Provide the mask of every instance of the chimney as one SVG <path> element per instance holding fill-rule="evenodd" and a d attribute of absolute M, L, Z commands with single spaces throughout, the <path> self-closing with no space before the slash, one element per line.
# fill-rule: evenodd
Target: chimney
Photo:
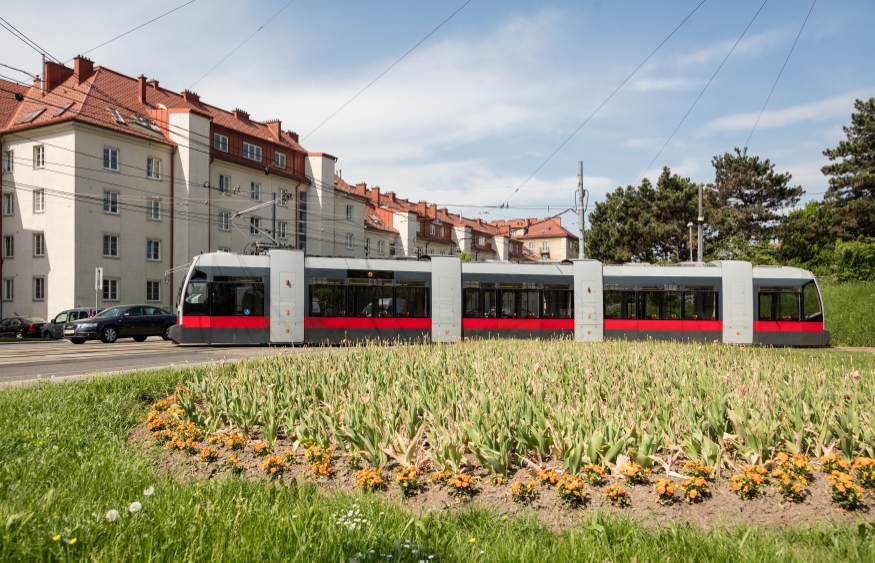
<path fill-rule="evenodd" d="M 364 181 L 355 185 L 355 190 L 357 194 L 362 195 L 367 195 L 367 185 Z"/>
<path fill-rule="evenodd" d="M 71 69 L 51 61 L 45 61 L 44 68 L 43 77 L 45 81 L 45 90 L 47 93 L 62 83 L 73 74 L 72 68 Z"/>
<path fill-rule="evenodd" d="M 139 100 L 141 104 L 146 104 L 146 78 L 143 74 L 138 77 L 138 90 Z"/>
<path fill-rule="evenodd" d="M 299 143 L 299 135 L 295 132 L 291 130 L 286 131 L 287 136 L 288 135 L 292 138 L 295 143 Z"/>
<path fill-rule="evenodd" d="M 187 102 L 195 105 L 199 104 L 199 95 L 193 92 L 186 89 L 182 93 L 183 99 Z"/>
<path fill-rule="evenodd" d="M 235 118 L 241 121 L 248 122 L 249 120 L 249 113 L 244 110 L 236 108 L 232 112 Z"/>
<path fill-rule="evenodd" d="M 263 122 L 267 127 L 273 138 L 277 142 L 279 142 L 281 134 L 281 121 L 278 119 Z"/>
<path fill-rule="evenodd" d="M 396 195 L 394 191 L 388 191 L 386 194 L 392 203 L 395 203 L 396 199 Z"/>
<path fill-rule="evenodd" d="M 425 216 L 427 215 L 427 203 L 424 201 L 419 201 L 416 206 L 416 211 L 418 215 Z"/>
<path fill-rule="evenodd" d="M 368 191 L 368 195 L 371 200 L 378 206 L 380 205 L 380 186 L 376 186 Z"/>
<path fill-rule="evenodd" d="M 436 204 L 433 204 L 429 206 L 428 211 L 428 216 L 432 218 L 436 218 L 437 214 L 437 208 Z"/>
<path fill-rule="evenodd" d="M 78 78 L 78 83 L 81 84 L 93 74 L 94 66 L 93 62 L 89 59 L 81 55 L 74 58 L 74 73 Z"/>
<path fill-rule="evenodd" d="M 157 91 L 159 86 L 159 81 L 156 79 L 152 79 L 147 81 L 147 82 L 153 89 Z"/>

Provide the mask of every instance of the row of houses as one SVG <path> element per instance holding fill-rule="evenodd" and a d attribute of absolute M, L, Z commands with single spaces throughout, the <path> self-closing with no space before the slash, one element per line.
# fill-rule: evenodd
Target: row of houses
<path fill-rule="evenodd" d="M 252 252 L 260 242 L 302 249 L 309 255 L 357 257 L 402 257 L 467 254 L 477 261 L 517 261 L 560 260 L 576 255 L 577 236 L 562 227 L 560 218 L 485 221 L 465 217 L 424 201 L 413 202 L 362 182 L 349 185 L 335 169 L 338 158 L 327 153 L 304 150 L 295 131 L 284 130 L 280 119 L 256 121 L 244 109 L 225 110 L 206 103 L 194 91 L 175 92 L 160 86 L 158 80 L 123 75 L 80 56 L 69 67 L 46 61 L 42 76 L 27 85 L 0 79 L 0 145 L 2 149 L 2 191 L 0 281 L 1 313 L 48 317 L 69 307 L 140 302 L 172 307 L 179 299 L 179 288 L 191 257 L 206 252 Z M 103 268 L 102 284 L 95 286 L 95 268 Z"/>

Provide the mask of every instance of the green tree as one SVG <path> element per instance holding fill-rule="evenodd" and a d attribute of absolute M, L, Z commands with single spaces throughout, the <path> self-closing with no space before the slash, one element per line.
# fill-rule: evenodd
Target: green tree
<path fill-rule="evenodd" d="M 465 262 L 474 262 L 474 258 L 468 253 L 466 252 L 460 252 L 459 257 L 460 261 Z"/>
<path fill-rule="evenodd" d="M 743 151 L 736 148 L 731 152 L 716 156 L 711 160 L 715 170 L 715 179 L 705 190 L 706 208 L 705 212 L 708 234 L 707 254 L 710 259 L 751 259 L 762 254 L 761 242 L 769 243 L 777 238 L 780 226 L 786 217 L 786 212 L 795 206 L 803 192 L 802 187 L 789 185 L 792 177 L 789 173 L 775 173 L 775 166 L 768 159 L 762 160 L 756 156 L 748 156 L 746 147 Z"/>

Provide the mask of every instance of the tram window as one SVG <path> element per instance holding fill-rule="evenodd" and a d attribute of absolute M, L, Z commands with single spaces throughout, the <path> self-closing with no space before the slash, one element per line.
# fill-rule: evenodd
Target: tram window
<path fill-rule="evenodd" d="M 635 291 L 615 291 L 611 290 L 604 293 L 604 306 L 605 312 L 604 314 L 606 319 L 637 319 L 636 304 L 636 295 Z"/>
<path fill-rule="evenodd" d="M 646 290 L 639 293 L 639 308 L 640 318 L 646 320 L 681 320 L 681 296 L 680 292 L 670 291 Z"/>
<path fill-rule="evenodd" d="M 472 318 L 496 318 L 496 291 L 493 284 L 481 284 L 480 287 L 469 287 L 465 289 L 465 317 Z"/>
<path fill-rule="evenodd" d="M 682 318 L 681 309 L 681 292 L 666 292 L 664 298 L 664 310 L 662 318 L 668 320 L 679 320 Z"/>
<path fill-rule="evenodd" d="M 516 288 L 510 289 L 503 286 L 500 292 L 500 318 L 537 318 L 537 314 L 539 306 L 539 300 L 538 291 L 534 289 L 520 289 Z"/>
<path fill-rule="evenodd" d="M 349 285 L 350 315 L 360 317 L 394 317 L 393 296 L 393 289 L 391 286 Z"/>
<path fill-rule="evenodd" d="M 565 286 L 550 286 L 545 284 L 542 293 L 542 318 L 553 319 L 561 318 L 566 319 L 573 318 L 573 292 Z"/>
<path fill-rule="evenodd" d="M 310 316 L 335 317 L 346 316 L 346 286 L 341 284 L 336 284 L 332 285 L 310 285 Z"/>
<path fill-rule="evenodd" d="M 801 297 L 800 288 L 784 287 L 786 288 L 761 288 L 759 295 L 759 320 L 785 321 L 797 321 L 801 320 Z"/>
<path fill-rule="evenodd" d="M 184 316 L 210 316 L 209 282 L 190 282 L 186 288 L 182 307 Z"/>
<path fill-rule="evenodd" d="M 823 322 L 823 316 L 819 294 L 816 286 L 814 282 L 810 282 L 803 287 L 803 296 L 802 294 L 803 306 L 804 320 L 812 322 Z"/>
<path fill-rule="evenodd" d="M 259 282 L 214 283 L 212 285 L 212 316 L 264 316 L 264 284 Z"/>
<path fill-rule="evenodd" d="M 718 309 L 717 300 L 718 292 L 711 290 L 704 290 L 689 288 L 683 294 L 683 316 L 684 320 L 716 320 Z"/>
<path fill-rule="evenodd" d="M 429 316 L 429 289 L 426 287 L 399 286 L 395 290 L 395 316 L 402 318 L 425 318 Z"/>

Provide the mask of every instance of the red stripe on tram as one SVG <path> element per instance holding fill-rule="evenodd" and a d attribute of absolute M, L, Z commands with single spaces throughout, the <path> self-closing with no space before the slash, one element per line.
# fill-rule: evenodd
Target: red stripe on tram
<path fill-rule="evenodd" d="M 270 328 L 270 321 L 269 317 L 263 316 L 183 316 L 181 324 L 184 328 L 197 328 L 201 329 L 212 328 L 220 328 L 225 329 L 229 328 L 252 329 L 257 329 Z"/>
<path fill-rule="evenodd" d="M 304 317 L 304 327 L 310 329 L 369 329 L 373 330 L 384 329 L 393 329 L 430 330 L 432 326 L 432 319 L 427 317 L 423 318 L 397 318 L 379 317 L 375 318 L 365 317 Z"/>
<path fill-rule="evenodd" d="M 823 332 L 823 322 L 793 321 L 754 321 L 753 328 L 755 332 L 819 332 Z"/>

